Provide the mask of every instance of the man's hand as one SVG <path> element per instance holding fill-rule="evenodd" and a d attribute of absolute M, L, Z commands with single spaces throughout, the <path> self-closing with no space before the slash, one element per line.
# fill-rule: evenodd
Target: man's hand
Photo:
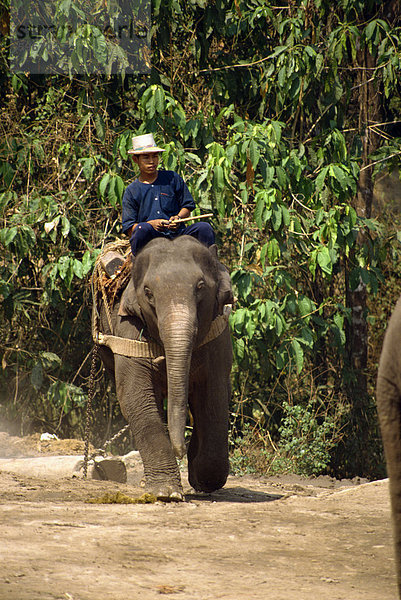
<path fill-rule="evenodd" d="M 169 222 L 168 229 L 173 230 L 177 230 L 180 224 L 176 222 L 177 220 L 181 218 L 179 215 L 175 215 L 175 216 L 170 217 Z"/>
<path fill-rule="evenodd" d="M 191 212 L 190 210 L 186 208 L 182 208 L 178 214 L 171 217 L 170 216 L 169 223 L 169 229 L 174 231 L 178 229 L 180 225 L 177 221 L 180 219 L 186 218 L 190 216 Z"/>
<path fill-rule="evenodd" d="M 165 219 L 154 219 L 156 220 L 151 220 L 147 222 L 157 231 L 164 231 L 169 228 L 169 221 Z"/>

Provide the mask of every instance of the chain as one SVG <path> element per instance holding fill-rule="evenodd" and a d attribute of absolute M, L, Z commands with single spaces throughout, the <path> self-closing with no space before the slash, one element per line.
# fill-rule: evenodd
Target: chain
<path fill-rule="evenodd" d="M 85 438 L 84 454 L 83 475 L 84 479 L 87 479 L 88 464 L 91 459 L 100 454 L 105 454 L 105 449 L 129 429 L 129 425 L 125 426 L 111 438 L 103 444 L 102 448 L 97 450 L 89 457 L 90 424 L 92 413 L 92 404 L 95 393 L 96 360 L 99 352 L 99 346 L 96 342 L 92 350 L 92 358 L 88 390 L 88 394 L 86 415 Z M 100 286 L 107 319 L 112 334 L 113 328 L 110 309 L 104 286 L 99 275 L 99 265 L 93 272 L 91 284 L 94 307 L 95 311 L 94 315 L 93 328 L 94 339 L 97 339 L 99 314 L 98 309 L 97 295 Z M 130 253 L 130 250 L 125 253 Z"/>
<path fill-rule="evenodd" d="M 92 459 L 97 455 L 101 454 L 105 454 L 106 447 L 107 448 L 130 428 L 130 424 L 127 424 L 119 431 L 115 434 L 108 440 L 105 442 L 101 448 L 96 450 L 90 457 L 90 459 Z"/>
<path fill-rule="evenodd" d="M 98 449 L 89 457 L 90 424 L 92 413 L 92 404 L 94 396 L 95 388 L 96 361 L 98 354 L 99 347 L 96 343 L 92 350 L 92 358 L 89 383 L 87 406 L 86 417 L 85 438 L 84 454 L 83 475 L 85 480 L 87 477 L 88 464 L 91 459 L 100 454 L 105 454 L 105 450 L 109 446 L 121 436 L 130 428 L 129 424 L 126 425 L 112 437 L 103 444 L 102 448 Z"/>
<path fill-rule="evenodd" d="M 88 394 L 86 415 L 85 438 L 84 456 L 83 475 L 85 480 L 87 477 L 87 473 L 89 458 L 89 448 L 90 428 L 90 424 L 92 413 L 92 404 L 94 396 L 95 390 L 95 381 L 96 365 L 96 361 L 98 354 L 99 347 L 96 343 L 92 350 L 92 360 L 91 365 L 89 385 Z"/>

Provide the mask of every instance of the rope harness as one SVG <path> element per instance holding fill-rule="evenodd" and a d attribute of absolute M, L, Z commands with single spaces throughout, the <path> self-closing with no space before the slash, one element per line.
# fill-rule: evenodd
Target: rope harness
<path fill-rule="evenodd" d="M 115 335 L 111 315 L 116 298 L 121 295 L 127 284 L 131 274 L 131 255 L 127 257 L 115 276 L 110 277 L 106 275 L 101 264 L 101 254 L 96 261 L 92 281 L 93 308 L 92 323 L 92 336 L 95 344 L 107 346 L 115 354 L 136 358 L 145 358 L 156 359 L 164 357 L 164 348 L 155 341 L 142 341 L 119 337 Z M 221 335 L 228 325 L 228 319 L 231 309 L 231 305 L 226 305 L 222 314 L 217 316 L 212 322 L 208 332 L 204 339 L 199 343 L 198 347 L 203 346 Z M 112 333 L 108 334 L 100 331 L 99 295 L 101 295 L 109 328 Z M 126 246 L 127 242 L 121 242 L 119 247 L 116 242 L 105 246 L 105 251 Z"/>

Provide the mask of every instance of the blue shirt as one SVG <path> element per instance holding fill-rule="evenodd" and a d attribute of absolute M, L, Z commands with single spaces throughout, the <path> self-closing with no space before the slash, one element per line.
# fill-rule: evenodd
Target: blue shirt
<path fill-rule="evenodd" d="M 191 212 L 195 207 L 195 203 L 184 181 L 177 173 L 170 171 L 160 170 L 156 179 L 152 184 L 146 184 L 141 182 L 137 179 L 130 184 L 125 190 L 122 201 L 122 230 L 125 234 L 129 228 L 135 224 L 155 219 L 168 219 L 172 216 L 177 215 L 182 208 L 186 208 Z M 185 228 L 184 224 L 179 228 Z M 176 229 L 174 235 L 178 234 Z M 166 231 L 166 236 L 170 233 Z"/>

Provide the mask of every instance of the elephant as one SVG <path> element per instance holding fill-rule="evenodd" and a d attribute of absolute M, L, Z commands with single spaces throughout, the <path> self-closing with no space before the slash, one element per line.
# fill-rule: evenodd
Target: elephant
<path fill-rule="evenodd" d="M 384 339 L 379 363 L 376 388 L 376 397 L 379 420 L 389 480 L 395 550 L 396 566 L 399 596 L 401 600 L 401 297 L 400 297 L 391 316 Z"/>
<path fill-rule="evenodd" d="M 99 349 L 103 363 L 115 381 L 117 398 L 123 415 L 128 422 L 143 463 L 145 489 L 161 500 L 181 501 L 185 499 L 177 460 L 187 452 L 189 484 L 197 491 L 212 492 L 224 486 L 229 472 L 228 447 L 229 403 L 231 394 L 230 377 L 232 362 L 232 347 L 228 324 L 227 309 L 233 302 L 230 274 L 218 259 L 216 244 L 208 248 L 191 236 L 180 236 L 172 240 L 158 238 L 149 242 L 133 259 L 132 272 L 127 286 L 107 317 L 104 302 L 99 311 L 99 323 L 103 341 L 112 334 L 116 341 L 137 340 L 146 347 L 154 348 L 152 356 L 128 356 L 124 348 L 100 344 Z M 185 436 L 189 407 L 192 432 L 188 445 Z M 167 412 L 164 404 L 167 397 Z"/>

